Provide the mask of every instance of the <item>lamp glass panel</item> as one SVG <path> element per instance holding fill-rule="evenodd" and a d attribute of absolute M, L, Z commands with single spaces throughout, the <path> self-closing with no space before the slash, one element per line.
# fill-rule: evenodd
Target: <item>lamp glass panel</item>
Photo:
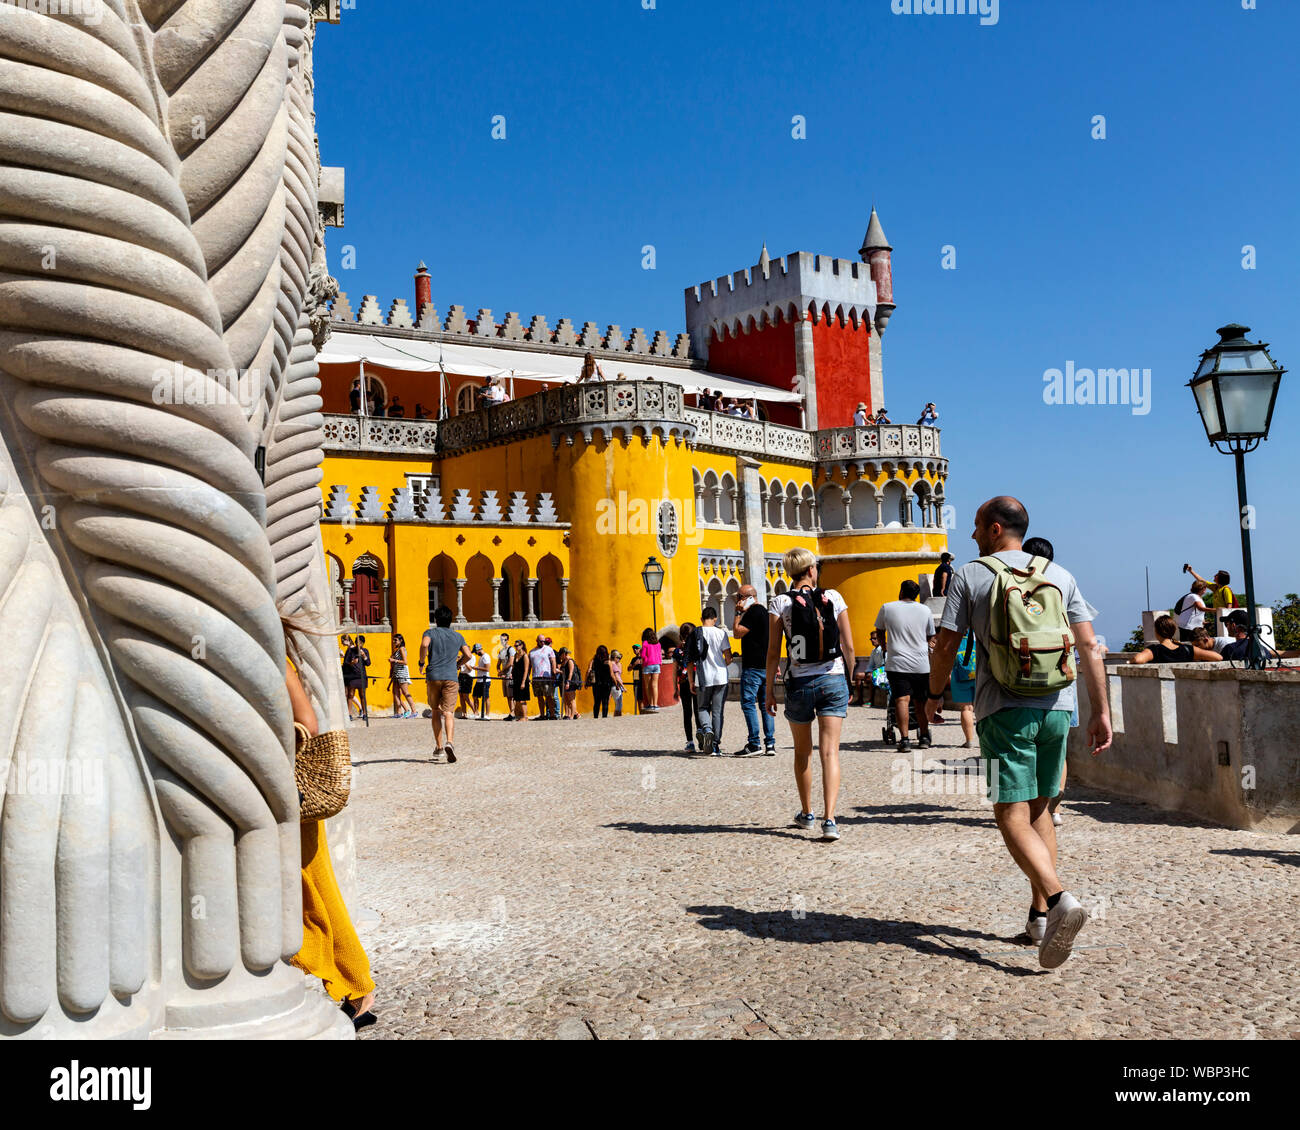
<path fill-rule="evenodd" d="M 1225 434 L 1235 436 L 1262 436 L 1266 434 L 1269 408 L 1278 374 L 1271 370 L 1266 372 L 1224 373 L 1218 379 L 1223 409 Z"/>
<path fill-rule="evenodd" d="M 1192 387 L 1208 438 L 1212 440 L 1222 434 L 1222 424 L 1219 418 L 1218 409 L 1214 395 L 1214 379 L 1206 379 Z"/>
<path fill-rule="evenodd" d="M 1214 370 L 1217 354 L 1210 354 L 1204 359 L 1195 375 L 1199 377 L 1207 375 Z"/>

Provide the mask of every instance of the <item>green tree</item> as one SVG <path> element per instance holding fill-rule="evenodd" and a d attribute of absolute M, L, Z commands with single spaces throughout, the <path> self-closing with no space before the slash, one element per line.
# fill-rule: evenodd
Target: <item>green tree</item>
<path fill-rule="evenodd" d="M 1133 631 L 1129 640 L 1122 649 L 1123 652 L 1134 653 L 1144 650 L 1147 646 L 1144 637 L 1143 628 L 1140 626 Z"/>
<path fill-rule="evenodd" d="M 1300 648 L 1300 594 L 1291 593 L 1273 604 L 1274 635 L 1275 645 L 1279 650 L 1284 651 Z"/>

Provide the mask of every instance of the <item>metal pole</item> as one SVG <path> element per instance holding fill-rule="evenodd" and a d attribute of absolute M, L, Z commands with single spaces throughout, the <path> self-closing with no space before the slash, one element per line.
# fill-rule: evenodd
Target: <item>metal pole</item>
<path fill-rule="evenodd" d="M 1146 568 L 1146 585 L 1147 607 L 1148 611 L 1152 608 L 1150 595 L 1149 576 L 1149 564 Z"/>
<path fill-rule="evenodd" d="M 1234 453 L 1236 468 L 1238 496 L 1239 500 L 1238 519 L 1241 529 L 1242 550 L 1248 618 L 1248 653 L 1247 666 L 1251 669 L 1259 669 L 1264 666 L 1262 650 L 1260 645 L 1253 577 L 1249 526 L 1246 521 L 1247 507 L 1247 493 L 1245 473 L 1244 453 L 1237 449 Z"/>

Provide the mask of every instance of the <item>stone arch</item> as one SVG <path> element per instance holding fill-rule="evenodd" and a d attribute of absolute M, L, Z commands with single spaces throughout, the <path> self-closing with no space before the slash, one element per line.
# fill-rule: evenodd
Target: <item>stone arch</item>
<path fill-rule="evenodd" d="M 902 526 L 904 521 L 904 507 L 906 488 L 901 481 L 895 479 L 888 482 L 882 490 L 882 520 L 885 527 L 892 528 L 898 528 Z"/>
<path fill-rule="evenodd" d="M 721 615 L 724 599 L 724 586 L 720 578 L 715 575 L 710 579 L 705 587 L 701 609 L 705 607 L 713 607 Z"/>
<path fill-rule="evenodd" d="M 429 561 L 428 572 L 428 610 L 429 624 L 433 624 L 435 609 L 443 603 L 455 613 L 457 605 L 455 581 L 458 575 L 456 564 L 450 556 L 445 553 L 441 553 Z"/>
<path fill-rule="evenodd" d="M 695 525 L 699 526 L 703 521 L 702 478 L 698 467 L 692 467 L 694 499 L 694 517 Z"/>
<path fill-rule="evenodd" d="M 874 529 L 877 523 L 876 492 L 871 483 L 860 479 L 850 487 L 850 526 L 854 529 Z"/>
<path fill-rule="evenodd" d="M 936 524 L 932 505 L 933 499 L 932 488 L 928 481 L 922 478 L 915 481 L 912 485 L 912 491 L 915 501 L 916 511 L 913 516 L 913 520 L 917 526 L 928 528 Z"/>
<path fill-rule="evenodd" d="M 718 491 L 720 484 L 717 474 L 712 468 L 705 472 L 702 485 L 703 489 L 703 500 L 704 522 L 710 524 L 717 524 L 719 520 L 719 509 L 720 499 Z"/>
<path fill-rule="evenodd" d="M 824 485 L 818 495 L 818 512 L 820 525 L 823 532 L 834 532 L 843 530 L 845 526 L 842 490 L 838 483 L 832 481 Z"/>
<path fill-rule="evenodd" d="M 719 625 L 725 633 L 730 634 L 730 627 L 734 622 L 737 601 L 739 597 L 740 581 L 733 576 L 726 583 L 723 595 L 723 603 L 719 610 L 720 616 Z"/>
<path fill-rule="evenodd" d="M 800 526 L 809 531 L 814 531 L 817 525 L 816 520 L 816 508 L 814 491 L 811 485 L 806 483 L 802 488 L 800 495 L 799 511 L 800 515 Z"/>
<path fill-rule="evenodd" d="M 775 529 L 783 526 L 783 516 L 785 495 L 783 485 L 779 479 L 774 478 L 769 485 L 769 495 L 764 524 Z"/>
<path fill-rule="evenodd" d="M 563 566 L 554 554 L 548 554 L 537 563 L 536 575 L 538 580 L 536 596 L 538 606 L 537 613 L 538 619 L 558 620 L 562 619 L 562 603 L 560 579 L 563 575 Z"/>
<path fill-rule="evenodd" d="M 336 617 L 336 622 L 340 624 L 345 621 L 343 596 L 344 592 L 341 582 L 344 576 L 344 568 L 342 560 L 336 555 L 326 551 L 326 561 L 331 594 L 337 608 Z"/>
<path fill-rule="evenodd" d="M 465 564 L 465 583 L 463 591 L 463 614 L 470 622 L 485 622 L 491 620 L 493 606 L 491 580 L 496 574 L 493 564 L 487 556 L 480 552 L 471 557 Z"/>
<path fill-rule="evenodd" d="M 737 524 L 737 488 L 734 476 L 729 472 L 724 472 L 720 481 L 721 492 L 718 503 L 719 520 L 723 525 L 733 526 Z"/>
<path fill-rule="evenodd" d="M 791 481 L 786 484 L 784 510 L 786 526 L 793 529 L 803 529 L 800 519 L 798 487 Z"/>
<path fill-rule="evenodd" d="M 479 387 L 473 380 L 464 382 L 456 391 L 454 414 L 458 415 L 476 410 L 478 406 L 477 391 Z"/>
<path fill-rule="evenodd" d="M 499 595 L 500 613 L 505 621 L 519 622 L 525 619 L 525 582 L 530 577 L 528 564 L 523 557 L 516 553 L 506 558 L 502 563 L 501 570 L 502 581 Z"/>
<path fill-rule="evenodd" d="M 384 620 L 383 587 L 384 569 L 382 561 L 373 554 L 367 552 L 360 555 L 353 563 L 351 572 L 353 583 L 351 602 L 352 620 L 358 627 L 377 626 Z"/>
<path fill-rule="evenodd" d="M 373 415 L 370 405 L 374 398 L 374 394 L 377 390 L 383 398 L 383 405 L 387 405 L 389 398 L 386 382 L 372 372 L 364 372 L 364 387 L 370 398 L 366 405 L 366 415 Z M 360 376 L 356 379 L 361 380 Z"/>

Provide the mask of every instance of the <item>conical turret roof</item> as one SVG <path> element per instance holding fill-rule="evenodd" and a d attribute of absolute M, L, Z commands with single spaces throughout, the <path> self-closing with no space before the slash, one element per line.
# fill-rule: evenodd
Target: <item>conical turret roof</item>
<path fill-rule="evenodd" d="M 862 254 L 871 250 L 893 250 L 888 242 L 876 210 L 873 205 L 871 212 L 868 227 L 861 250 Z"/>

